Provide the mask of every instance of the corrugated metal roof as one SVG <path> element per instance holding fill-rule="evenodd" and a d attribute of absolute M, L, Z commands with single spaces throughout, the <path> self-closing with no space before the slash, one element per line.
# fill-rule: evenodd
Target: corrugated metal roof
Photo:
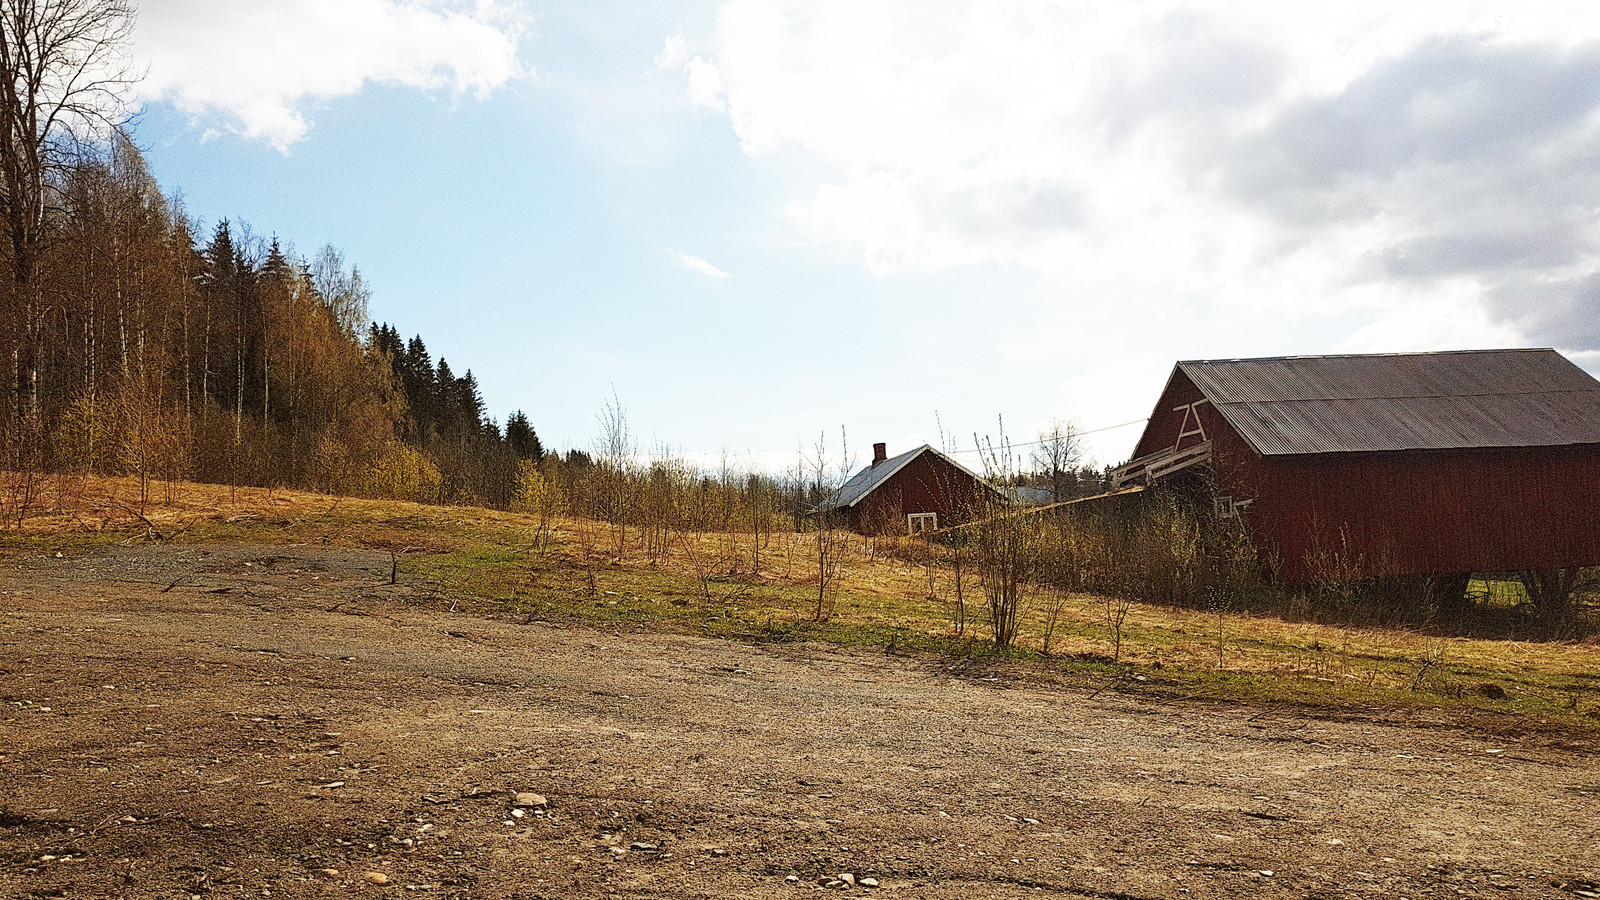
<path fill-rule="evenodd" d="M 847 508 L 855 505 L 912 461 L 925 452 L 934 454 L 982 483 L 983 479 L 965 466 L 927 444 L 869 466 L 859 471 L 818 507 L 819 512 Z"/>
<path fill-rule="evenodd" d="M 1054 490 L 1047 488 L 1041 488 L 1022 486 L 1009 486 L 1002 488 L 1002 492 L 1012 504 L 1019 506 L 1036 507 L 1056 503 Z"/>
<path fill-rule="evenodd" d="M 1600 383 L 1552 349 L 1183 361 L 1177 366 L 1245 439 L 1264 455 L 1489 447 L 1532 447 L 1600 443 Z"/>

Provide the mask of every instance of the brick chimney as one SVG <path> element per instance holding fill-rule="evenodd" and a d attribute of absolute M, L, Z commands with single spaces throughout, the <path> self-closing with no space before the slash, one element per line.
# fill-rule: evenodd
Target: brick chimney
<path fill-rule="evenodd" d="M 876 465 L 886 460 L 886 443 L 881 442 L 873 444 L 873 456 L 872 465 Z"/>

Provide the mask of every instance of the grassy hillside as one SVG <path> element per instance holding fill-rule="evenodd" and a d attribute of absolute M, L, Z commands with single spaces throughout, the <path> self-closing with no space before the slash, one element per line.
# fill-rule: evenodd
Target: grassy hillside
<path fill-rule="evenodd" d="M 1194 611 L 1137 603 L 1126 608 L 1118 651 L 1115 604 L 1094 596 L 1039 593 L 1026 596 L 1017 646 L 1001 654 L 991 649 L 981 583 L 969 572 L 959 582 L 947 564 L 927 565 L 924 547 L 915 541 L 851 538 L 843 549 L 840 579 L 819 615 L 814 534 L 675 533 L 653 541 L 594 522 L 560 517 L 541 530 L 539 518 L 509 512 L 332 497 L 310 493 L 183 484 L 139 516 L 132 480 L 53 481 L 21 528 L 0 533 L 0 547 L 11 553 L 81 554 L 107 542 L 309 544 L 379 548 L 393 554 L 393 577 L 482 614 L 619 629 L 682 629 L 744 641 L 828 641 L 923 655 L 937 666 L 1006 666 L 1013 676 L 1093 682 L 1109 689 L 1173 698 L 1296 703 L 1335 711 L 1371 707 L 1452 709 L 1494 728 L 1600 730 L 1600 642 L 1520 642 L 1447 637 L 1411 631 L 1339 627 L 1231 611 Z"/>

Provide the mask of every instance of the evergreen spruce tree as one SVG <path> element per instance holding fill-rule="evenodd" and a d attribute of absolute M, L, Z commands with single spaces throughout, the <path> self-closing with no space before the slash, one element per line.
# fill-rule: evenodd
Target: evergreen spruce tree
<path fill-rule="evenodd" d="M 456 400 L 456 380 L 450 367 L 445 358 L 441 356 L 436 369 L 432 385 L 433 392 L 431 398 L 434 430 L 441 438 L 454 435 L 460 419 L 460 413 Z"/>
<path fill-rule="evenodd" d="M 507 418 L 505 428 L 505 439 L 511 452 L 520 458 L 540 462 L 544 456 L 544 450 L 536 433 L 524 412 L 519 409 Z"/>

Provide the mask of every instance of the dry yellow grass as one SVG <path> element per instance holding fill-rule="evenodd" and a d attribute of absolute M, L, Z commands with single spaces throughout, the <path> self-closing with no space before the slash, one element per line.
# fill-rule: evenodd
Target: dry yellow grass
<path fill-rule="evenodd" d="M 1391 691 L 1412 690 L 1423 667 L 1456 673 L 1459 688 L 1470 691 L 1484 682 L 1503 682 L 1513 675 L 1525 684 L 1587 678 L 1600 671 L 1600 642 L 1528 642 L 1447 637 L 1403 629 L 1342 627 L 1238 612 L 1209 612 L 1135 603 L 1127 614 L 1120 662 L 1129 666 L 1281 677 Z M 760 572 L 752 571 L 754 536 L 747 534 L 679 535 L 664 553 L 651 557 L 639 549 L 636 532 L 620 555 L 615 552 L 614 532 L 602 523 L 561 521 L 565 535 L 587 537 L 565 542 L 566 559 L 575 562 L 585 539 L 611 570 L 638 571 L 648 569 L 689 579 L 695 574 L 688 549 L 721 580 L 713 593 L 729 594 L 728 584 L 782 585 L 794 589 L 785 602 L 761 604 L 742 593 L 740 601 L 751 606 L 781 607 L 797 619 L 808 615 L 806 587 L 814 593 L 817 575 L 814 538 L 809 534 L 775 533 L 763 551 Z M 955 578 L 947 565 L 935 565 L 931 590 L 924 546 L 912 539 L 856 539 L 849 544 L 832 616 L 838 622 L 875 628 L 904 629 L 942 638 L 956 638 Z M 1057 657 L 1107 659 L 1116 647 L 1103 598 L 1087 595 L 1065 597 L 1037 590 L 1026 600 L 1019 646 L 1043 653 L 1051 608 L 1060 605 L 1048 652 Z M 970 573 L 964 581 L 968 637 L 986 638 L 984 599 L 979 579 Z M 1562 687 L 1545 687 L 1550 700 L 1558 700 Z"/>
<path fill-rule="evenodd" d="M 143 526 L 146 519 L 160 529 L 177 529 L 196 521 L 215 521 L 240 516 L 291 513 L 332 502 L 332 498 L 307 492 L 247 487 L 236 488 L 178 481 L 152 483 L 148 502 L 141 504 L 137 479 L 68 475 L 37 476 L 39 490 L 19 528 L 7 526 L 12 536 L 42 535 L 129 529 Z M 0 473 L 7 480 L 25 477 L 12 473 Z"/>
<path fill-rule="evenodd" d="M 212 541 L 336 543 L 407 551 L 402 565 L 416 577 L 436 579 L 441 589 L 581 617 L 595 615 L 583 598 L 598 591 L 609 615 L 621 604 L 638 620 L 684 620 L 734 635 L 804 624 L 815 615 L 817 566 L 814 536 L 777 531 L 758 540 L 750 533 L 673 533 L 655 548 L 631 526 L 622 538 L 604 522 L 555 519 L 548 542 L 539 540 L 537 517 L 511 512 L 329 496 L 309 492 L 180 483 L 152 485 L 150 503 L 138 513 L 138 484 L 132 479 L 51 477 L 22 528 L 0 533 L 0 545 L 47 548 L 53 543 L 155 540 Z M 1341 627 L 1235 612 L 1215 613 L 1134 603 L 1126 619 L 1119 665 L 1191 679 L 1254 678 L 1300 695 L 1321 691 L 1382 700 L 1423 693 L 1445 704 L 1494 699 L 1492 685 L 1549 709 L 1600 717 L 1600 643 L 1534 643 L 1446 637 L 1404 630 Z M 947 648 L 987 640 L 982 588 L 974 574 L 963 579 L 967 627 L 958 633 L 955 578 L 948 565 L 933 566 L 931 590 L 925 547 L 918 540 L 850 538 L 826 629 L 806 634 L 843 641 L 916 643 L 915 635 Z M 1019 648 L 1043 653 L 1051 608 L 1060 605 L 1048 649 L 1051 656 L 1107 670 L 1115 646 L 1102 598 L 1036 592 L 1026 599 Z"/>

